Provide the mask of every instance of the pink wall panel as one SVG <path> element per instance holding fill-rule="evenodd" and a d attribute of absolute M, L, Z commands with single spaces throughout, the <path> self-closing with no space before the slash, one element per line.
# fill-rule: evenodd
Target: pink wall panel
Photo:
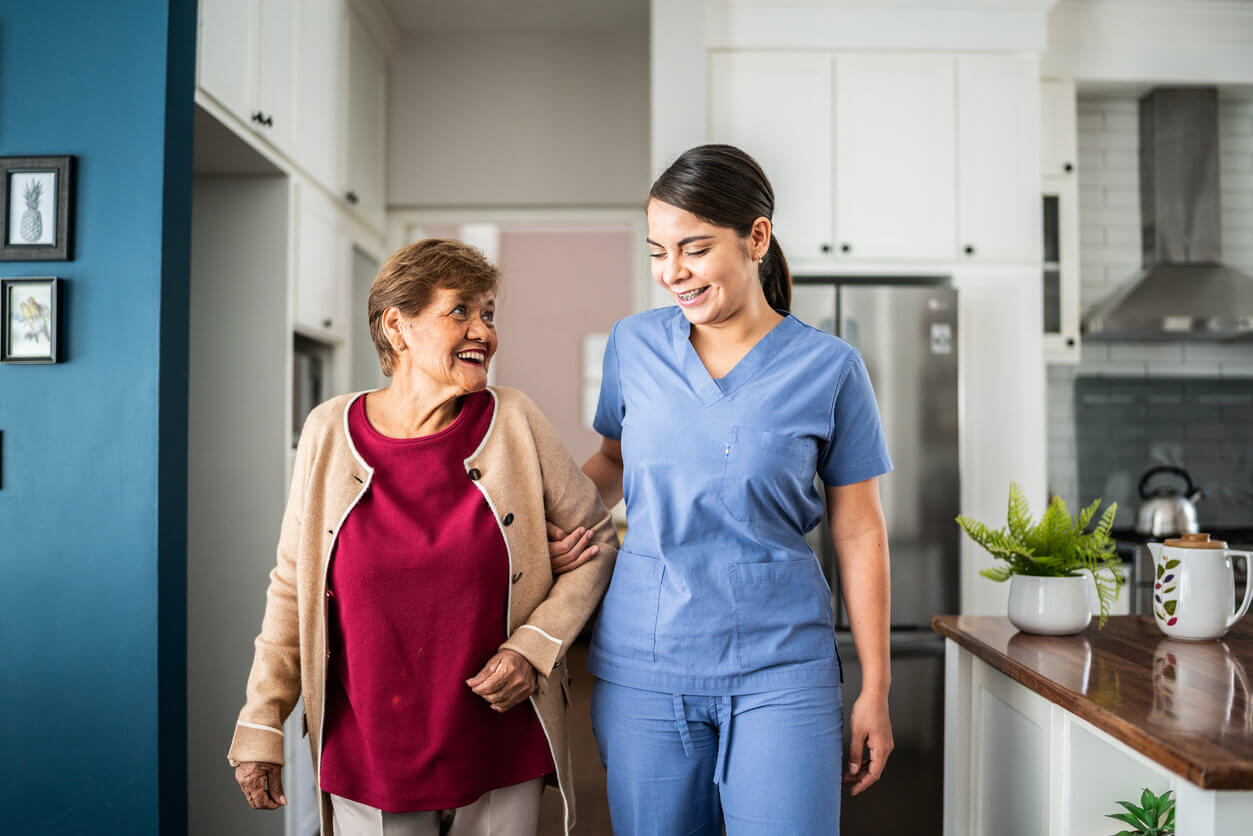
<path fill-rule="evenodd" d="M 536 401 L 554 425 L 565 445 L 580 463 L 599 447 L 599 434 L 582 427 L 583 337 L 590 333 L 607 333 L 615 321 L 632 313 L 633 286 L 632 269 L 633 248 L 643 246 L 628 227 L 589 229 L 502 229 L 499 264 L 503 275 L 498 310 L 500 348 L 495 363 L 498 384 L 522 389 Z"/>

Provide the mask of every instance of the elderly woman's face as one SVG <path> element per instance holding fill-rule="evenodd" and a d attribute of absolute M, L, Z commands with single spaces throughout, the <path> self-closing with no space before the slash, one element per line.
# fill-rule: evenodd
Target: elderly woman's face
<path fill-rule="evenodd" d="M 401 374 L 411 368 L 439 383 L 456 386 L 469 393 L 486 388 L 489 364 L 497 348 L 497 336 L 494 319 L 495 309 L 495 295 L 491 291 L 476 294 L 445 288 L 437 288 L 429 304 L 413 318 L 400 317 L 399 325 L 406 349 L 396 356 L 396 368 Z"/>

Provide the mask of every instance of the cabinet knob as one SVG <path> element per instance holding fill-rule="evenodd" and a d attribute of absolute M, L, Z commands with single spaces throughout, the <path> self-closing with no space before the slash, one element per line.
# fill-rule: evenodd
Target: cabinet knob
<path fill-rule="evenodd" d="M 261 111 L 256 111 L 251 116 L 251 120 L 255 123 L 260 124 L 264 124 L 264 120 L 263 115 Z"/>
<path fill-rule="evenodd" d="M 273 115 L 267 115 L 264 120 L 264 124 L 268 127 L 273 127 Z"/>
<path fill-rule="evenodd" d="M 831 245 L 827 243 L 824 243 L 819 246 L 822 253 L 829 253 L 831 250 Z"/>
<path fill-rule="evenodd" d="M 1064 172 L 1068 173 L 1072 172 L 1074 167 L 1071 162 L 1065 162 L 1063 165 Z"/>
<path fill-rule="evenodd" d="M 328 318 L 323 320 L 322 324 L 323 328 L 327 329 L 331 328 L 333 323 L 332 319 Z"/>
<path fill-rule="evenodd" d="M 1073 337 L 1071 338 L 1067 338 L 1066 343 L 1067 347 L 1074 347 L 1075 343 L 1075 339 Z"/>
<path fill-rule="evenodd" d="M 971 244 L 967 244 L 964 248 L 964 253 L 969 256 L 974 255 L 975 251 L 975 247 Z"/>
<path fill-rule="evenodd" d="M 851 244 L 847 243 L 843 243 L 839 246 L 842 253 L 850 253 L 852 248 L 851 249 Z"/>
<path fill-rule="evenodd" d="M 346 193 L 345 198 L 348 203 L 352 205 L 357 205 L 359 202 L 359 197 L 355 192 L 350 190 Z"/>

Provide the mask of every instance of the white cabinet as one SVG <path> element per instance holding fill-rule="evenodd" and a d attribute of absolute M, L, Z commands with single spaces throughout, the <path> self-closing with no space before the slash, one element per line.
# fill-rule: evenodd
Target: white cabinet
<path fill-rule="evenodd" d="M 380 229 L 384 224 L 385 194 L 385 173 L 386 66 L 383 52 L 365 25 L 350 8 L 345 10 L 347 54 L 347 94 L 344 130 L 343 197 L 356 208 L 367 222 Z"/>
<path fill-rule="evenodd" d="M 344 298 L 347 288 L 347 277 L 345 269 L 343 224 L 335 206 L 314 188 L 306 186 L 298 190 L 298 206 L 296 238 L 297 246 L 296 273 L 294 279 L 294 298 L 293 323 L 299 330 L 319 336 L 341 338 L 348 326 Z"/>
<path fill-rule="evenodd" d="M 254 131 L 290 155 L 297 133 L 295 106 L 297 42 L 300 4 L 295 0 L 202 0 L 199 7 L 198 72 L 197 84 Z"/>
<path fill-rule="evenodd" d="M 1040 84 L 1041 126 L 1041 174 L 1045 177 L 1074 177 L 1077 161 L 1076 90 L 1074 80 L 1062 79 L 1045 79 Z"/>
<path fill-rule="evenodd" d="M 953 256 L 955 237 L 955 194 L 953 58 L 943 55 L 913 54 L 839 54 L 835 61 L 835 232 L 840 253 L 858 258 L 950 260 Z"/>
<path fill-rule="evenodd" d="M 1050 80 L 1040 82 L 1042 228 L 1043 232 L 1043 257 L 1042 286 L 1044 313 L 1043 327 L 1047 360 L 1052 363 L 1077 363 L 1080 359 L 1080 334 L 1079 223 L 1078 215 L 1079 175 L 1076 169 L 1077 142 L 1075 85 L 1071 80 Z"/>
<path fill-rule="evenodd" d="M 337 192 L 341 185 L 340 168 L 343 93 L 346 86 L 343 76 L 342 0 L 304 0 L 300 24 L 299 84 L 296 97 L 299 121 L 297 159 L 308 171 L 313 178 L 331 192 Z"/>
<path fill-rule="evenodd" d="M 250 118 L 256 129 L 278 147 L 289 153 L 293 152 L 297 135 L 296 84 L 300 5 L 299 0 L 259 0 L 256 105 L 258 113 Z"/>
<path fill-rule="evenodd" d="M 832 250 L 832 60 L 829 55 L 808 53 L 747 52 L 713 54 L 711 70 L 710 136 L 713 141 L 736 145 L 757 159 L 770 180 L 775 194 L 774 230 L 787 256 L 820 256 Z"/>
<path fill-rule="evenodd" d="M 197 84 L 230 111 L 246 121 L 255 100 L 255 63 L 249 58 L 256 53 L 257 21 L 255 0 L 201 0 L 199 7 L 197 50 Z"/>
<path fill-rule="evenodd" d="M 1029 199 L 1039 181 L 1039 157 L 1038 60 L 1033 56 L 1011 55 L 960 56 L 957 60 L 957 99 L 958 247 L 962 258 L 977 261 L 1028 262 L 1038 255 L 1040 235 L 1040 203 Z"/>

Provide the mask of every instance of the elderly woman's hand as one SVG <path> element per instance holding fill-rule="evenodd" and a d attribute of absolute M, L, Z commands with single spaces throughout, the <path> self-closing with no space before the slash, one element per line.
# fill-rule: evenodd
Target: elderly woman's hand
<path fill-rule="evenodd" d="M 281 765 L 267 762 L 242 762 L 236 767 L 235 774 L 236 780 L 252 808 L 257 809 L 277 809 L 287 803 L 281 784 Z"/>
<path fill-rule="evenodd" d="M 505 649 L 495 654 L 473 678 L 466 680 L 467 685 L 477 694 L 485 699 L 497 712 L 505 712 L 520 703 L 537 690 L 536 672 L 530 662 L 516 651 Z"/>
<path fill-rule="evenodd" d="M 568 534 L 561 528 L 549 521 L 547 526 L 551 572 L 555 576 L 574 570 L 589 561 L 599 553 L 599 546 L 590 544 L 592 531 L 583 527 L 577 528 Z"/>

